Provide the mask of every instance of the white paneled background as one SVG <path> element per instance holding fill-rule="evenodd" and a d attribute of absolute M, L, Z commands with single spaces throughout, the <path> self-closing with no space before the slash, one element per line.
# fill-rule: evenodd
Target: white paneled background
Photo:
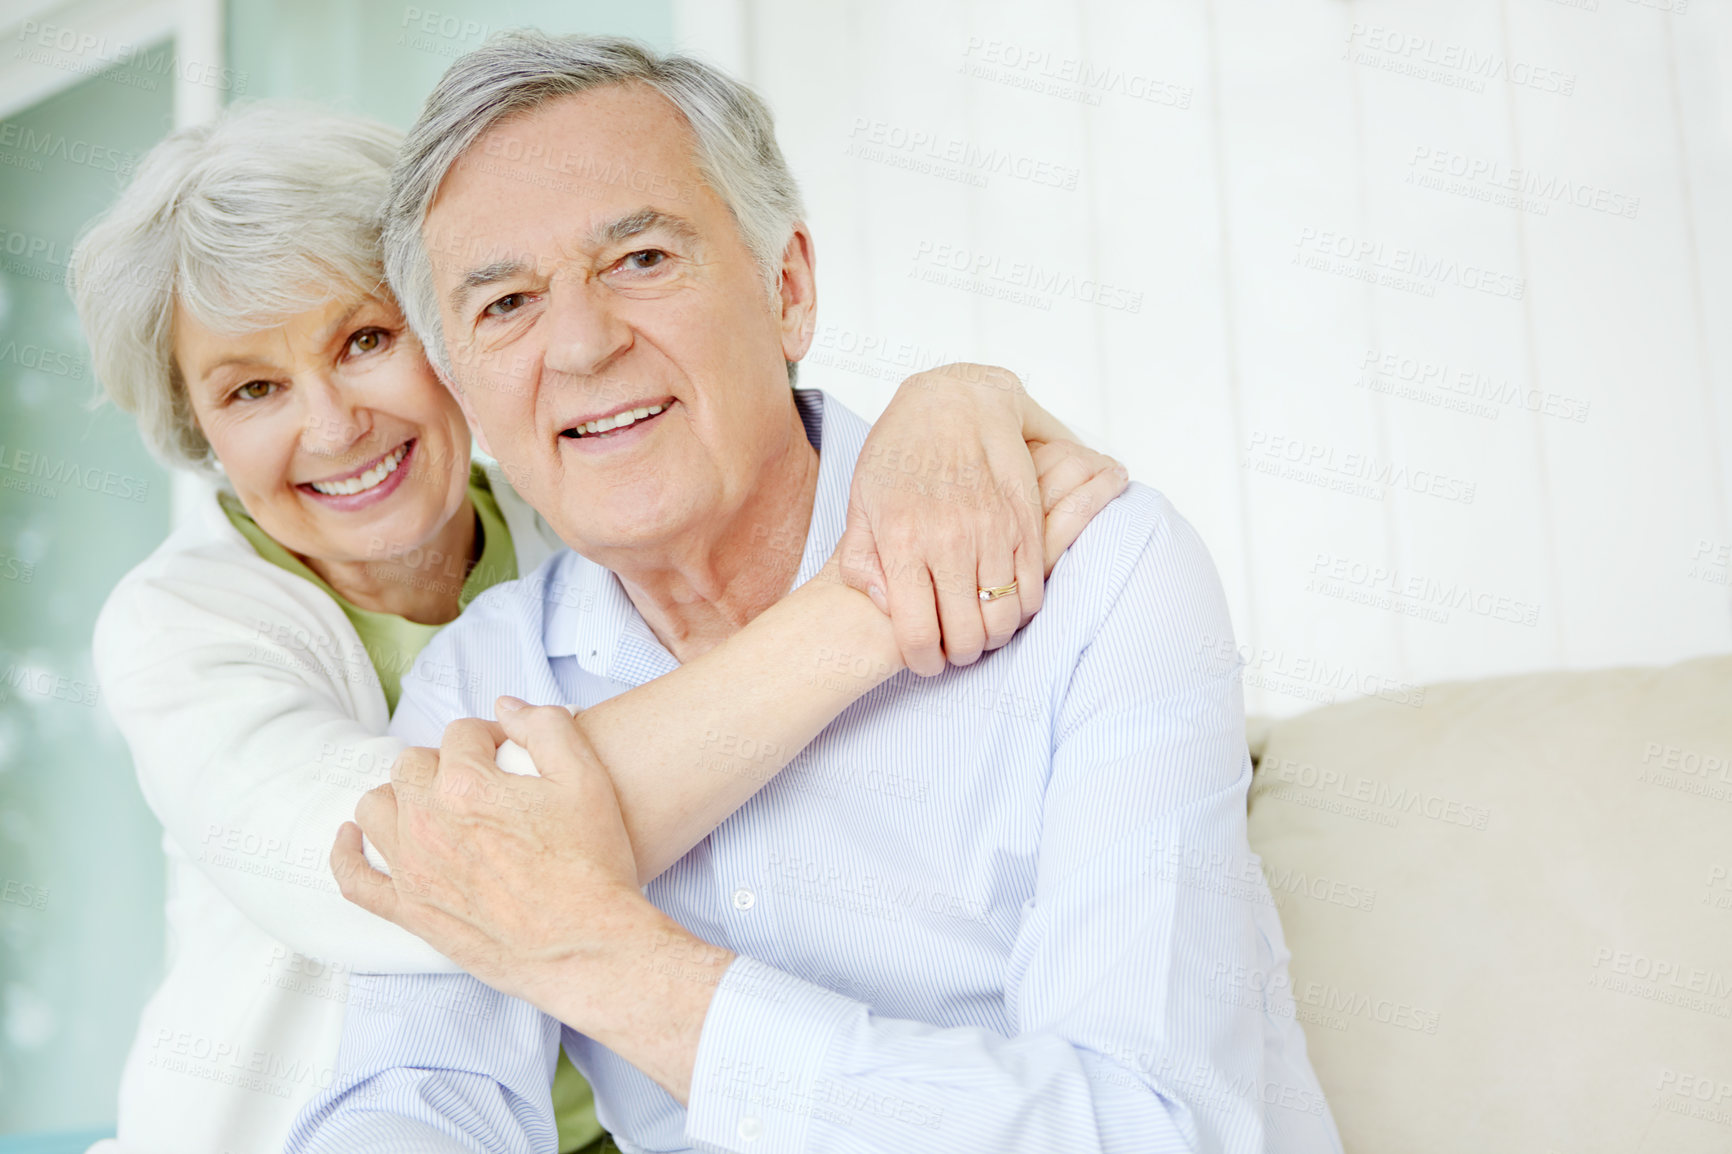
<path fill-rule="evenodd" d="M 1400 701 L 1425 682 L 1540 669 L 1665 662 L 1732 647 L 1732 386 L 1732 6 L 1724 0 L 1077 0 L 1053 2 L 690 0 L 677 8 L 680 41 L 750 80 L 777 112 L 781 142 L 804 188 L 819 253 L 820 336 L 802 376 L 874 416 L 907 371 L 949 359 L 993 360 L 1016 369 L 1047 406 L 1169 496 L 1209 542 L 1230 598 L 1252 712 L 1283 714 L 1368 693 Z"/>

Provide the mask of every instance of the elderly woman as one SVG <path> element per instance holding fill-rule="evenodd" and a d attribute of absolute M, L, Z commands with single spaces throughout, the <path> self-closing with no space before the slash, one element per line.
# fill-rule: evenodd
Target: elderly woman
<path fill-rule="evenodd" d="M 72 285 L 100 381 L 163 461 L 219 477 L 217 494 L 116 588 L 96 625 L 95 662 L 112 712 L 130 744 L 143 794 L 165 827 L 170 954 L 167 977 L 147 1006 L 122 1081 L 118 1143 L 127 1151 L 275 1152 L 297 1112 L 331 1077 L 351 971 L 428 971 L 454 968 L 422 942 L 342 899 L 327 867 L 327 849 L 362 793 L 384 781 L 401 745 L 383 734 L 419 649 L 484 590 L 525 573 L 563 546 L 496 473 L 471 462 L 470 430 L 406 324 L 381 274 L 380 213 L 399 135 L 368 120 L 261 104 L 171 136 L 150 153 L 118 203 L 88 231 L 74 259 Z M 710 654 L 574 719 L 610 770 L 644 881 L 703 838 L 852 700 L 905 661 L 899 639 L 937 631 L 935 596 L 885 595 L 883 573 L 977 571 L 1008 564 L 1017 548 L 1052 561 L 1125 481 L 1115 464 L 1075 445 L 1003 372 L 926 373 L 905 385 L 872 436 L 921 462 L 985 461 L 984 484 L 1043 498 L 972 507 L 893 487 L 855 483 L 859 521 L 842 547 L 861 554 L 850 581 L 872 587 L 870 600 L 839 579 L 837 561 Z M 563 1058 L 553 1081 L 563 1151 L 604 1143 L 586 1084 Z M 948 603 L 943 612 L 945 653 L 961 663 L 1001 640 Z M 856 682 L 804 675 L 822 650 L 849 650 L 876 672 Z M 875 559 L 878 525 L 917 523 L 915 554 Z M 703 733 L 738 730 L 749 718 L 756 741 L 741 749 L 704 749 Z M 1039 595 L 1023 581 L 1024 621 Z M 753 706 L 778 701 L 774 718 Z"/>

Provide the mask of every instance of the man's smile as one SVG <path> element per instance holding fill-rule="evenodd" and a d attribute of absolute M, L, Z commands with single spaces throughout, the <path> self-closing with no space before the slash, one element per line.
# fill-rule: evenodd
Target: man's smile
<path fill-rule="evenodd" d="M 660 423 L 659 418 L 678 402 L 671 396 L 656 400 L 618 406 L 604 413 L 575 422 L 561 431 L 560 437 L 571 442 L 581 442 L 588 447 L 600 448 L 603 443 L 613 448 L 638 440 L 648 432 L 649 428 Z"/>

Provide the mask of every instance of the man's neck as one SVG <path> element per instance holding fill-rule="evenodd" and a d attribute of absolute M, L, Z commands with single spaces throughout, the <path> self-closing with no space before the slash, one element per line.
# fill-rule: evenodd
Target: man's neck
<path fill-rule="evenodd" d="M 654 635 L 679 662 L 688 662 L 715 647 L 789 592 L 798 574 L 815 504 L 820 462 L 805 433 L 798 406 L 791 401 L 788 407 L 789 433 L 784 449 L 768 462 L 748 498 L 732 516 L 705 531 L 681 551 L 646 564 L 647 558 L 623 558 L 609 565 Z"/>

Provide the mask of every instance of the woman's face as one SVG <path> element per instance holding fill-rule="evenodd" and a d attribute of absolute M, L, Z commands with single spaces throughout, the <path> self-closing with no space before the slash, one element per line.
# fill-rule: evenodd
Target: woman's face
<path fill-rule="evenodd" d="M 173 333 L 175 355 L 197 420 L 248 514 L 275 540 L 303 557 L 334 562 L 390 561 L 433 540 L 463 506 L 469 469 L 469 433 L 455 400 L 439 382 L 392 298 L 349 294 L 295 316 L 279 326 L 238 334 L 218 333 L 176 308 Z"/>

